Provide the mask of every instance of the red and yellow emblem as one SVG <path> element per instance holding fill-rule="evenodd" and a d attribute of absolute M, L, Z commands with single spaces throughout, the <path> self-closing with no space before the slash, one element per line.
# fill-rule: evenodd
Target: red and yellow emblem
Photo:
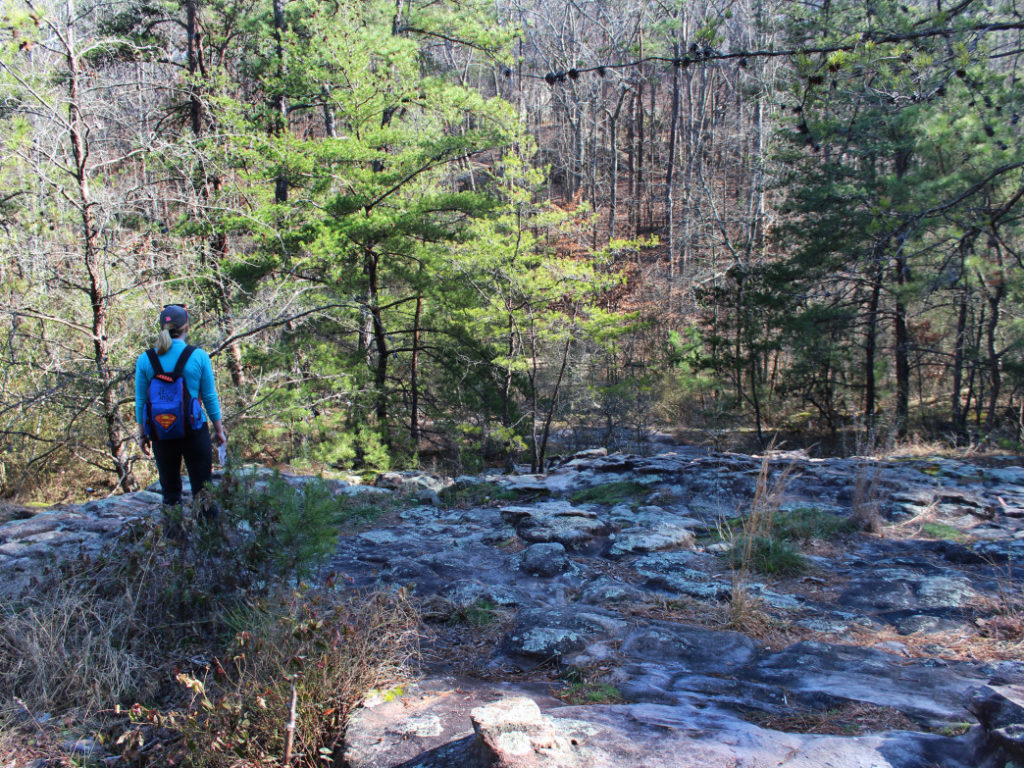
<path fill-rule="evenodd" d="M 160 426 L 166 430 L 170 429 L 172 425 L 176 422 L 177 418 L 174 414 L 167 413 L 155 415 L 154 419 Z"/>

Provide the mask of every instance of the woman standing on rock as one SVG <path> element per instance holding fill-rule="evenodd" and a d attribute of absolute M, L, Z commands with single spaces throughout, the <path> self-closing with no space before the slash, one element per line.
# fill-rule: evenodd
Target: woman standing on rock
<path fill-rule="evenodd" d="M 170 304 L 161 309 L 159 321 L 160 329 L 156 346 L 140 355 L 136 363 L 135 390 L 136 419 L 139 426 L 139 443 L 144 455 L 148 456 L 151 445 L 157 467 L 164 505 L 180 504 L 182 491 L 181 462 L 185 461 L 194 500 L 212 477 L 212 444 L 207 415 L 213 423 L 214 436 L 219 446 L 226 445 L 227 437 L 224 428 L 209 355 L 204 350 L 186 345 L 185 338 L 189 328 L 189 315 L 184 305 Z M 206 510 L 207 516 L 214 516 L 217 510 L 213 507 Z"/>

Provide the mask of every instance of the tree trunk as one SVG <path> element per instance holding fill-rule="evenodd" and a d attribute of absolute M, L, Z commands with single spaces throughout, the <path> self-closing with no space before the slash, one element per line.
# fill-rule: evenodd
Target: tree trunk
<path fill-rule="evenodd" d="M 616 226 L 619 174 L 619 159 L 617 145 L 617 133 L 619 117 L 628 91 L 624 88 L 620 93 L 614 112 L 608 113 L 610 158 L 610 182 L 608 236 L 609 240 L 614 239 Z"/>
<path fill-rule="evenodd" d="M 539 366 L 538 362 L 539 356 L 539 345 L 535 321 L 532 317 L 530 323 L 530 372 L 528 377 L 529 385 L 529 397 L 531 408 L 531 473 L 538 473 L 542 467 L 539 451 L 538 421 L 539 417 L 539 399 L 538 386 Z"/>
<path fill-rule="evenodd" d="M 653 199 L 654 170 L 657 166 L 656 149 L 657 144 L 653 122 L 656 114 L 657 92 L 657 80 L 653 80 L 650 84 L 650 113 L 652 124 L 650 134 L 648 138 L 648 164 L 649 170 L 648 177 L 648 186 L 651 190 L 652 194 L 643 193 L 645 204 L 647 223 L 648 229 L 653 230 L 654 226 L 654 212 Z"/>
<path fill-rule="evenodd" d="M 514 317 L 511 305 L 507 305 L 506 309 L 508 313 L 508 357 L 510 364 L 505 366 L 502 396 L 502 424 L 505 434 L 506 459 L 505 464 L 506 472 L 510 473 L 514 470 L 517 457 L 517 453 L 514 449 L 514 437 L 512 433 L 511 403 L 512 395 L 512 387 L 514 379 L 513 367 L 511 363 L 515 358 L 517 347 Z"/>
<path fill-rule="evenodd" d="M 422 293 L 418 293 L 416 298 L 412 342 L 412 357 L 410 378 L 411 396 L 410 438 L 411 438 L 413 452 L 418 455 L 420 436 L 420 425 L 418 416 L 419 404 L 419 389 L 418 384 L 420 341 L 420 328 L 423 302 Z"/>
<path fill-rule="evenodd" d="M 751 403 L 754 409 L 756 432 L 759 443 L 763 449 L 766 445 L 763 433 L 762 414 L 762 410 L 758 388 L 759 387 L 757 367 L 757 357 L 750 350 L 750 363 L 749 370 L 751 397 Z"/>
<path fill-rule="evenodd" d="M 229 373 L 234 387 L 241 387 L 246 384 L 239 341 L 233 339 L 235 327 L 231 312 L 230 296 L 224 281 L 220 266 L 228 254 L 228 237 L 223 231 L 215 231 L 211 239 L 211 251 L 213 255 L 213 262 L 210 266 L 214 274 L 218 324 L 225 338 L 232 339 L 227 345 Z M 200 94 L 194 80 L 197 72 L 206 73 L 200 41 L 201 37 L 198 27 L 198 11 L 197 0 L 186 0 L 186 23 L 188 43 L 188 66 L 191 80 L 189 85 L 191 128 L 194 137 L 198 138 L 203 135 L 202 115 Z M 208 199 L 211 185 L 214 193 L 220 192 L 223 183 L 219 177 L 203 185 L 202 195 Z"/>
<path fill-rule="evenodd" d="M 74 34 L 75 11 L 72 0 L 67 0 L 66 53 L 69 95 L 68 108 L 69 137 L 74 163 L 72 173 L 76 182 L 77 202 L 81 218 L 83 259 L 88 279 L 87 292 L 91 307 L 91 327 L 94 362 L 100 388 L 100 402 L 101 414 L 106 430 L 108 454 L 118 477 L 117 486 L 124 492 L 136 491 L 138 487 L 126 447 L 127 440 L 123 423 L 119 412 L 119 398 L 115 390 L 115 376 L 109 365 L 107 318 L 110 298 L 104 290 L 104 269 L 101 263 L 97 224 L 92 213 L 94 204 L 89 187 L 88 148 L 88 131 L 83 122 L 79 89 L 81 74 Z"/>
<path fill-rule="evenodd" d="M 668 155 L 666 168 L 665 191 L 665 204 L 669 269 L 669 276 L 670 282 L 674 282 L 676 278 L 676 255 L 674 201 L 674 177 L 676 157 L 676 149 L 680 107 L 680 76 L 679 67 L 673 67 L 672 74 L 672 89 Z M 674 58 L 678 59 L 680 55 L 680 45 L 677 39 L 673 48 Z"/>
<path fill-rule="evenodd" d="M 190 119 L 193 135 L 198 136 L 201 132 L 201 101 L 195 80 L 198 67 L 197 22 L 197 0 L 185 0 L 186 18 L 187 56 L 188 60 L 189 84 L 188 88 L 189 94 Z"/>
<path fill-rule="evenodd" d="M 635 102 L 635 113 L 637 142 L 636 147 L 636 165 L 635 190 L 633 204 L 633 214 L 635 218 L 634 231 L 634 236 L 639 234 L 642 223 L 642 218 L 641 214 L 644 197 L 645 173 L 645 165 L 644 158 L 645 152 L 646 130 L 643 99 L 644 91 L 644 83 L 641 78 L 637 91 Z"/>
<path fill-rule="evenodd" d="M 284 136 L 288 129 L 288 120 L 287 101 L 283 90 L 284 86 L 285 62 L 283 40 L 285 29 L 285 17 L 284 10 L 285 0 L 273 0 L 274 29 L 278 70 L 278 92 L 273 99 L 276 116 L 276 123 L 274 133 L 279 136 Z M 286 175 L 282 172 L 278 176 L 275 182 L 275 202 L 280 204 L 286 202 L 288 198 L 288 181 Z"/>
<path fill-rule="evenodd" d="M 896 257 L 895 264 L 897 291 L 896 289 L 894 318 L 895 332 L 896 401 L 895 408 L 896 432 L 898 437 L 905 437 L 907 433 L 909 413 L 910 368 L 909 363 L 910 341 L 907 319 L 907 309 L 900 291 L 907 281 L 907 267 L 906 258 L 901 254 Z"/>
<path fill-rule="evenodd" d="M 965 285 L 960 292 L 954 352 L 953 379 L 951 396 L 952 416 L 953 425 L 957 435 L 964 435 L 966 431 L 966 412 L 962 402 L 963 370 L 965 358 L 965 343 L 968 308 L 968 291 Z"/>
<path fill-rule="evenodd" d="M 969 362 L 968 386 L 964 404 L 965 420 L 969 418 L 972 403 L 980 404 L 982 397 L 979 393 L 977 396 L 975 390 L 978 378 L 978 352 L 985 322 L 985 306 L 982 304 L 973 338 L 973 351 L 972 358 Z M 976 405 L 976 413 L 980 422 L 980 405 Z"/>
<path fill-rule="evenodd" d="M 966 434 L 966 412 L 962 400 L 963 372 L 965 361 L 965 351 L 970 290 L 967 280 L 967 259 L 976 233 L 970 233 L 962 238 L 959 244 L 959 278 L 960 286 L 957 303 L 958 307 L 952 376 L 951 409 L 952 421 L 957 435 L 962 436 Z"/>
<path fill-rule="evenodd" d="M 244 387 L 246 381 L 243 366 L 240 344 L 234 337 L 236 328 L 231 311 L 231 304 L 229 292 L 220 269 L 220 265 L 227 256 L 228 250 L 228 242 L 227 235 L 222 232 L 215 232 L 211 242 L 211 248 L 214 258 L 213 268 L 215 273 L 216 285 L 216 302 L 218 318 L 218 324 L 225 338 L 232 340 L 226 346 L 228 370 L 233 384 L 236 388 Z"/>
<path fill-rule="evenodd" d="M 560 391 L 568 364 L 573 338 L 573 332 L 579 306 L 574 306 L 563 349 L 561 362 L 559 371 L 551 397 L 551 401 L 546 415 L 539 448 L 536 452 L 537 471 L 543 471 L 546 459 L 546 453 L 550 430 L 557 404 Z"/>
<path fill-rule="evenodd" d="M 377 254 L 368 248 L 365 255 L 366 272 L 368 279 L 368 287 L 369 313 L 372 320 L 372 330 L 375 349 L 377 357 L 374 372 L 374 381 L 376 397 L 376 416 L 386 444 L 390 445 L 387 427 L 387 395 L 386 388 L 389 351 L 387 337 L 384 329 L 379 301 L 378 269 L 379 265 Z"/>
<path fill-rule="evenodd" d="M 996 427 L 998 399 L 1001 387 L 1000 356 L 996 347 L 996 331 L 1000 316 L 1000 304 L 1006 292 L 1005 282 L 1000 277 L 998 283 L 988 296 L 989 316 L 986 328 L 986 341 L 987 363 L 990 387 L 988 395 L 988 403 L 986 417 L 986 428 L 990 431 Z"/>
<path fill-rule="evenodd" d="M 325 134 L 328 138 L 337 138 L 337 134 L 335 114 L 330 102 L 330 92 L 327 84 L 321 85 L 321 96 L 323 103 L 322 110 L 323 110 Z"/>
<path fill-rule="evenodd" d="M 864 418 L 869 439 L 873 436 L 875 423 L 876 403 L 876 386 L 875 367 L 876 361 L 878 317 L 881 291 L 884 273 L 883 265 L 879 263 L 875 268 L 872 280 L 871 291 L 868 308 L 864 366 L 865 388 Z M 876 261 L 881 259 L 883 249 L 879 248 L 875 252 Z"/>

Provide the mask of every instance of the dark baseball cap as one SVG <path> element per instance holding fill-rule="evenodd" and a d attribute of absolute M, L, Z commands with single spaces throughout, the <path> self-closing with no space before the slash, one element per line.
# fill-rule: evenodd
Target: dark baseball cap
<path fill-rule="evenodd" d="M 175 329 L 180 329 L 189 323 L 189 315 L 184 305 L 178 304 L 170 304 L 163 307 L 160 314 L 159 320 L 159 324 L 161 328 L 171 325 Z"/>

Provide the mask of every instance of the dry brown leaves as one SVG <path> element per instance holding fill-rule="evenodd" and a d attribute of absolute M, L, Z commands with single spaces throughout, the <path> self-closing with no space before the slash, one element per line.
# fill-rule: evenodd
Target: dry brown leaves
<path fill-rule="evenodd" d="M 860 702 L 848 702 L 827 710 L 806 710 L 783 715 L 778 714 L 758 713 L 747 715 L 748 720 L 763 728 L 786 732 L 832 735 L 858 735 L 866 733 L 894 730 L 917 730 L 918 726 L 899 710 Z"/>

